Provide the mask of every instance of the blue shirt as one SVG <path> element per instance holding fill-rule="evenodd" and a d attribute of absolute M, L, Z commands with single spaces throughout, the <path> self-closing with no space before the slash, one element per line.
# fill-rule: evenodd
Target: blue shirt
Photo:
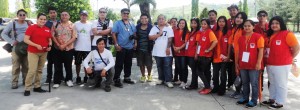
<path fill-rule="evenodd" d="M 49 20 L 48 20 L 45 25 L 47 27 L 51 30 L 53 25 L 53 21 Z M 58 23 L 59 21 L 60 20 L 55 21 Z"/>
<path fill-rule="evenodd" d="M 136 31 L 135 25 L 131 22 L 130 23 L 125 25 L 125 23 L 121 20 L 119 20 L 115 22 L 112 30 L 113 33 L 116 33 L 118 45 L 122 47 L 122 48 L 129 49 L 133 49 L 134 44 L 134 40 L 130 40 L 129 37 L 130 35 L 134 35 L 134 34 Z"/>

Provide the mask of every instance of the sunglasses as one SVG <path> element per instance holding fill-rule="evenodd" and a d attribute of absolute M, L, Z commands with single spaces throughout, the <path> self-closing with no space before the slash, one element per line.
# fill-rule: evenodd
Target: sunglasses
<path fill-rule="evenodd" d="M 257 17 L 266 17 L 268 15 L 262 14 Z"/>
<path fill-rule="evenodd" d="M 19 16 L 26 16 L 26 14 L 19 14 Z"/>
<path fill-rule="evenodd" d="M 101 11 L 98 13 L 106 13 L 108 12 Z"/>

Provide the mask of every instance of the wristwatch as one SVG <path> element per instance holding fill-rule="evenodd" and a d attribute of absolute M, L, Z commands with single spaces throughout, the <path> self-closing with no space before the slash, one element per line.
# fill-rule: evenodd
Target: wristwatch
<path fill-rule="evenodd" d="M 115 46 L 120 46 L 117 44 L 115 44 Z"/>

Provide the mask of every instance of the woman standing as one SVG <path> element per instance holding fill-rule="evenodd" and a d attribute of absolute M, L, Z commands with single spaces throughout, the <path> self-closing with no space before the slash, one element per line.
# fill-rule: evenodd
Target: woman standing
<path fill-rule="evenodd" d="M 211 92 L 211 88 L 210 84 L 211 80 L 211 70 L 210 72 L 211 66 L 213 52 L 212 51 L 217 44 L 218 42 L 216 37 L 212 30 L 210 28 L 210 21 L 207 19 L 202 19 L 201 22 L 201 26 L 203 31 L 201 33 L 196 39 L 197 43 L 197 51 L 195 55 L 195 57 L 198 57 L 197 66 L 198 71 L 198 75 L 201 79 L 205 86 L 205 87 L 198 92 L 201 94 L 208 94 Z"/>
<path fill-rule="evenodd" d="M 262 62 L 264 45 L 264 41 L 263 37 L 259 34 L 258 33 L 254 33 L 253 30 L 255 25 L 253 21 L 251 20 L 246 20 L 243 26 L 245 33 L 245 34 L 240 37 L 239 40 L 238 44 L 239 50 L 237 51 L 238 57 L 235 58 L 236 71 L 240 71 L 240 74 L 242 79 L 243 97 L 236 103 L 239 104 L 246 104 L 246 107 L 249 108 L 255 107 L 257 105 L 258 93 L 258 86 L 259 76 L 260 72 L 259 71 L 262 67 Z M 251 96 L 251 100 L 249 100 L 250 92 L 250 83 L 251 85 L 252 92 Z"/>
<path fill-rule="evenodd" d="M 264 105 L 266 105 L 273 109 L 280 108 L 282 108 L 286 101 L 287 97 L 287 90 L 288 74 L 290 71 L 293 60 L 298 54 L 299 52 L 299 44 L 297 40 L 297 39 L 293 33 L 288 31 L 286 26 L 282 18 L 278 16 L 275 16 L 270 20 L 269 25 L 269 30 L 267 31 L 267 35 L 269 39 L 266 50 L 267 50 L 266 57 L 267 55 L 267 68 L 268 78 L 270 82 L 269 93 L 270 91 L 270 96 L 268 101 L 265 101 L 261 103 Z"/>
<path fill-rule="evenodd" d="M 185 48 L 186 44 L 185 39 L 188 34 L 189 31 L 187 25 L 186 20 L 182 19 L 179 20 L 178 29 L 177 29 L 174 30 L 174 42 L 173 49 L 174 47 L 175 64 L 175 68 L 179 74 L 179 79 L 181 82 L 182 83 L 178 86 L 185 89 L 186 83 L 187 83 L 188 71 L 186 62 L 185 51 L 186 53 Z"/>
<path fill-rule="evenodd" d="M 41 88 L 41 84 L 40 81 L 42 77 L 42 71 L 47 57 L 47 53 L 51 50 L 52 43 L 51 38 L 52 36 L 49 28 L 45 26 L 46 20 L 46 15 L 43 13 L 39 13 L 37 17 L 37 24 L 30 26 L 26 31 L 25 35 L 24 42 L 28 44 L 28 54 L 29 68 L 27 76 L 25 82 L 25 89 L 24 96 L 29 96 L 33 78 L 35 78 L 34 81 L 34 87 L 33 91 L 36 92 L 43 93 L 47 91 Z"/>

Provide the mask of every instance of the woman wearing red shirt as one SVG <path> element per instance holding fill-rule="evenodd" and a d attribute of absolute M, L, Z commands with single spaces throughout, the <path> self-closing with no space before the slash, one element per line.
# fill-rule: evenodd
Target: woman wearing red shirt
<path fill-rule="evenodd" d="M 28 44 L 28 54 L 29 68 L 25 83 L 25 89 L 24 96 L 29 96 L 33 78 L 35 78 L 33 91 L 36 92 L 43 93 L 47 91 L 41 88 L 41 83 L 40 83 L 42 76 L 42 71 L 47 57 L 47 53 L 51 50 L 52 43 L 51 38 L 52 36 L 49 28 L 45 26 L 46 20 L 46 15 L 43 13 L 39 13 L 37 17 L 37 24 L 30 26 L 26 31 L 25 35 L 24 42 Z"/>

